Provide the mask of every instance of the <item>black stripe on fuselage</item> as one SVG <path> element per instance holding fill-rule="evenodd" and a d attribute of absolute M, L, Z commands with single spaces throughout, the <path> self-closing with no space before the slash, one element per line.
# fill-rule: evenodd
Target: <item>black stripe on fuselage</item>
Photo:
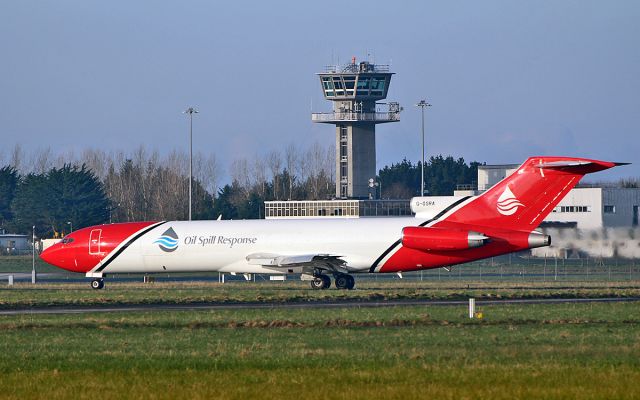
<path fill-rule="evenodd" d="M 95 272 L 101 272 L 116 258 L 127 248 L 134 242 L 142 236 L 153 229 L 166 223 L 166 221 L 149 226 L 137 234 L 132 238 L 123 246 L 119 249 L 116 252 L 110 259 L 98 268 Z"/>
<path fill-rule="evenodd" d="M 461 199 L 455 202 L 436 215 L 435 217 L 424 222 L 418 225 L 422 227 L 432 222 L 437 220 L 449 211 L 455 207 L 468 199 L 473 196 L 466 196 Z M 392 251 L 399 245 L 401 244 L 401 240 L 397 240 L 382 253 L 371 266 L 369 272 L 371 273 L 375 272 L 375 270 L 380 262 Z"/>

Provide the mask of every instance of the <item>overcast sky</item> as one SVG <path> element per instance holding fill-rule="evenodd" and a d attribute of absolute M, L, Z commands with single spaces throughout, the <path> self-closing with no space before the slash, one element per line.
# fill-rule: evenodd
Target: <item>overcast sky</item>
<path fill-rule="evenodd" d="M 191 104 L 201 110 L 194 122 L 194 148 L 215 154 L 226 172 L 233 157 L 249 157 L 293 143 L 303 148 L 314 142 L 329 146 L 335 139 L 332 126 L 310 123 L 310 111 L 328 111 L 331 104 L 323 99 L 316 74 L 327 64 L 348 62 L 352 56 L 392 66 L 393 77 L 387 99 L 404 105 L 401 122 L 377 126 L 377 167 L 406 158 L 416 162 L 420 157 L 420 111 L 413 105 L 423 97 L 433 104 L 426 116 L 428 155 L 441 154 L 489 163 L 518 163 L 531 155 L 571 155 L 635 163 L 597 176 L 603 180 L 640 175 L 640 2 L 634 1 L 328 1 L 86 1 L 6 1 L 0 3 L 0 132 L 4 154 L 19 141 L 27 151 L 50 147 L 57 152 L 70 148 L 78 151 L 87 147 L 129 151 L 142 143 L 165 154 L 175 148 L 188 149 L 188 123 L 181 111 Z"/>

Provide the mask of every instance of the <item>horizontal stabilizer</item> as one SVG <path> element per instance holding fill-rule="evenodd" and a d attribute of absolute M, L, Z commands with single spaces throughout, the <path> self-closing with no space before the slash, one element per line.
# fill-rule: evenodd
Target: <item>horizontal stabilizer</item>
<path fill-rule="evenodd" d="M 539 163 L 534 165 L 535 168 L 546 169 L 550 169 L 575 173 L 584 174 L 596 172 L 618 166 L 630 164 L 628 163 L 610 162 L 597 160 L 583 159 L 568 159 L 562 160 L 544 162 L 541 159 Z"/>

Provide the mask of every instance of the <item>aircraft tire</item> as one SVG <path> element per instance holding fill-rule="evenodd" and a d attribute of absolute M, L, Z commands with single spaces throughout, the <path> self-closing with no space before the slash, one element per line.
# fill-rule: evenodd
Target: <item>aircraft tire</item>
<path fill-rule="evenodd" d="M 329 288 L 331 284 L 331 282 L 330 278 L 326 275 L 319 275 L 315 277 L 314 278 L 310 283 L 312 289 L 320 290 Z"/>
<path fill-rule="evenodd" d="M 91 288 L 95 290 L 102 289 L 104 288 L 104 280 L 102 279 L 95 279 L 91 281 Z"/>
<path fill-rule="evenodd" d="M 349 275 L 347 275 L 348 282 L 346 288 L 346 289 L 350 290 L 354 289 L 355 285 L 355 280 L 353 276 Z"/>
<path fill-rule="evenodd" d="M 335 285 L 337 289 L 348 289 L 350 280 L 349 279 L 349 275 L 344 274 L 340 274 L 335 277 Z"/>

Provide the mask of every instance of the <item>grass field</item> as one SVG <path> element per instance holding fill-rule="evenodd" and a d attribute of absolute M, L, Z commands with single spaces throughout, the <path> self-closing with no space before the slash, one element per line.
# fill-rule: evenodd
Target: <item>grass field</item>
<path fill-rule="evenodd" d="M 465 307 L 394 307 L 374 309 L 289 309 L 183 312 L 125 313 L 90 315 L 26 315 L 0 318 L 0 397 L 16 399 L 33 398 L 121 398 L 194 399 L 297 398 L 401 399 L 420 398 L 456 399 L 473 398 L 509 399 L 520 398 L 629 398 L 640 398 L 640 312 L 634 303 L 482 306 L 484 320 L 468 320 Z"/>
<path fill-rule="evenodd" d="M 451 268 L 450 270 L 438 269 L 409 273 L 405 273 L 405 279 L 416 281 L 424 279 L 430 281 L 510 281 L 533 282 L 578 281 L 629 281 L 640 280 L 640 263 L 633 259 L 596 259 L 592 258 L 576 259 L 535 258 L 511 256 L 503 256 L 473 262 Z M 0 256 L 0 274 L 14 272 L 30 273 L 32 268 L 32 256 Z M 58 276 L 77 279 L 83 275 L 68 272 L 49 265 L 36 257 L 35 263 L 36 269 L 40 273 L 54 273 Z M 393 279 L 394 275 L 374 275 L 380 278 Z M 167 274 L 158 274 L 158 276 L 166 278 Z"/>
<path fill-rule="evenodd" d="M 481 305 L 483 320 L 469 320 L 465 306 L 403 306 L 379 308 L 340 308 L 130 312 L 90 314 L 0 316 L 0 398 L 201 399 L 291 398 L 398 399 L 428 398 L 441 399 L 610 399 L 640 399 L 640 302 L 610 303 L 510 305 Z M 453 299 L 564 298 L 640 297 L 640 281 L 633 279 L 637 271 L 635 264 L 614 269 L 621 279 L 594 280 L 569 278 L 564 280 L 523 279 L 514 273 L 503 280 L 474 274 L 470 276 L 425 274 L 425 279 L 358 279 L 357 290 L 311 291 L 303 282 L 182 282 L 130 283 L 107 281 L 106 290 L 94 291 L 85 283 L 19 283 L 11 287 L 0 281 L 0 309 L 72 305 L 83 306 L 156 303 L 172 304 L 246 302 L 275 303 L 338 300 Z M 30 261 L 23 258 L 0 258 L 0 272 L 30 269 Z M 59 272 L 44 266 L 41 272 Z"/>
<path fill-rule="evenodd" d="M 0 286 L 0 309 L 70 305 L 85 306 L 127 304 L 184 304 L 217 302 L 224 303 L 263 302 L 306 302 L 340 300 L 366 301 L 375 300 L 407 300 L 422 299 L 445 300 L 465 300 L 471 297 L 480 299 L 573 298 L 640 297 L 640 282 L 570 282 L 543 283 L 493 282 L 440 282 L 388 281 L 358 280 L 357 290 L 349 291 L 335 289 L 318 291 L 309 289 L 307 283 L 298 281 L 253 283 L 240 281 L 222 284 L 210 282 L 137 283 L 108 282 L 105 289 L 97 291 L 82 283 L 64 284 L 38 284 L 22 283 L 11 286 Z"/>

